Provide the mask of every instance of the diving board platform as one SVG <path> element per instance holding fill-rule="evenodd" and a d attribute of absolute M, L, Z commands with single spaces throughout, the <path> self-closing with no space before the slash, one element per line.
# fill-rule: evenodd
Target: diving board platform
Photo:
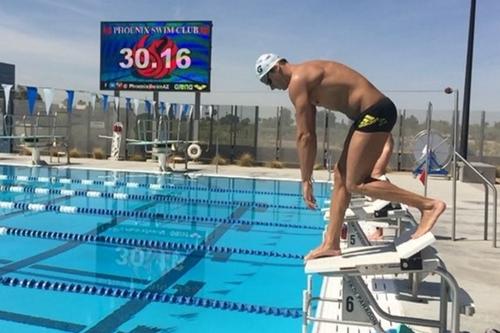
<path fill-rule="evenodd" d="M 58 124 L 58 115 L 57 111 L 54 115 L 44 115 L 39 112 L 34 115 L 23 115 L 21 119 L 15 119 L 13 114 L 7 114 L 3 116 L 3 126 L 5 135 L 1 135 L 0 139 L 17 141 L 19 146 L 31 152 L 31 161 L 33 165 L 44 165 L 48 163 L 40 159 L 42 150 L 48 151 L 51 160 L 53 156 L 59 158 L 63 153 L 67 158 L 67 164 L 69 164 L 69 147 L 68 138 L 70 134 L 69 129 L 69 125 Z M 66 128 L 66 134 L 61 136 L 60 128 Z"/>
<path fill-rule="evenodd" d="M 58 135 L 35 135 L 31 136 L 23 135 L 13 135 L 11 136 L 5 135 L 1 136 L 0 135 L 0 139 L 9 139 L 20 140 L 26 142 L 37 142 L 41 140 L 51 139 L 58 138 L 63 138 L 66 136 Z"/>
<path fill-rule="evenodd" d="M 20 147 L 24 147 L 30 151 L 32 156 L 31 160 L 33 165 L 43 165 L 47 163 L 41 160 L 41 150 L 48 150 L 51 160 L 54 152 L 56 157 L 59 157 L 59 151 L 52 152 L 59 146 L 62 146 L 65 151 L 64 153 L 67 158 L 67 164 L 70 164 L 69 157 L 68 145 L 65 141 L 66 137 L 62 135 L 35 135 L 31 136 L 25 135 L 14 135 L 10 136 L 0 136 L 0 139 L 16 140 L 20 142 Z"/>

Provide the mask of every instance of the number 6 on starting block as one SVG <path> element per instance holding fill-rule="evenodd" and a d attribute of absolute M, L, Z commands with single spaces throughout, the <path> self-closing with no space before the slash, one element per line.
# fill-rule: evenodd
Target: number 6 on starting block
<path fill-rule="evenodd" d="M 362 298 L 357 289 L 351 278 L 347 277 L 343 277 L 342 282 L 342 320 L 347 321 L 351 321 L 371 323 L 377 323 L 378 320 L 366 301 Z"/>

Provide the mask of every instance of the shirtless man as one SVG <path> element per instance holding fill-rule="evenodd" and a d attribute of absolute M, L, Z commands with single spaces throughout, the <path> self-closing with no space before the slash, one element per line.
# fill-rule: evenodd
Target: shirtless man
<path fill-rule="evenodd" d="M 311 178 L 317 149 L 316 128 L 316 107 L 320 106 L 341 112 L 354 121 L 345 141 L 342 153 L 334 171 L 334 181 L 335 189 L 332 193 L 330 212 L 330 221 L 323 243 L 306 256 L 306 260 L 322 257 L 340 255 L 340 235 L 345 213 L 351 198 L 351 193 L 357 193 L 379 199 L 403 203 L 416 208 L 422 213 L 420 223 L 412 237 L 417 238 L 430 231 L 447 206 L 443 201 L 424 197 L 402 189 L 387 181 L 381 181 L 372 177 L 373 170 L 383 151 L 384 146 L 396 121 L 397 111 L 391 100 L 385 96 L 365 78 L 354 70 L 342 64 L 331 61 L 315 60 L 293 65 L 275 54 L 264 54 L 256 61 L 256 73 L 260 81 L 274 89 L 288 90 L 290 99 L 296 108 L 297 144 L 302 181 L 303 198 L 308 207 L 312 209 L 316 207 Z"/>

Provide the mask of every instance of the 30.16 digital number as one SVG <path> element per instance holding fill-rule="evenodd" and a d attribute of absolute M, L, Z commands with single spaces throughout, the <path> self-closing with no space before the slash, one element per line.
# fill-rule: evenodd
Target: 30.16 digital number
<path fill-rule="evenodd" d="M 134 51 L 132 48 L 121 48 L 120 54 L 124 55 L 124 61 L 119 62 L 119 66 L 125 70 L 134 66 L 139 69 L 144 69 L 150 67 L 155 68 L 159 65 L 154 61 L 150 63 L 150 54 L 148 49 L 144 48 L 139 48 Z M 186 48 L 180 48 L 172 55 L 172 48 L 167 48 L 159 55 L 165 61 L 164 68 L 171 69 L 172 59 L 175 58 L 175 67 L 181 69 L 188 69 L 191 65 L 190 50 Z"/>

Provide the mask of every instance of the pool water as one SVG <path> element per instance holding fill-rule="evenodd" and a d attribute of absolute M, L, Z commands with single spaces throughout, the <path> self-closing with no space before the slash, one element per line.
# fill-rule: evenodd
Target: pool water
<path fill-rule="evenodd" d="M 0 332 L 112 332 L 143 333 L 166 332 L 294 332 L 300 330 L 301 321 L 302 291 L 305 285 L 302 256 L 319 243 L 324 224 L 321 211 L 307 209 L 302 201 L 300 183 L 292 181 L 200 176 L 188 177 L 182 174 L 165 175 L 58 168 L 0 166 L 0 263 L 1 267 L 0 302 Z M 315 183 L 315 193 L 319 203 L 329 196 L 329 184 Z"/>

